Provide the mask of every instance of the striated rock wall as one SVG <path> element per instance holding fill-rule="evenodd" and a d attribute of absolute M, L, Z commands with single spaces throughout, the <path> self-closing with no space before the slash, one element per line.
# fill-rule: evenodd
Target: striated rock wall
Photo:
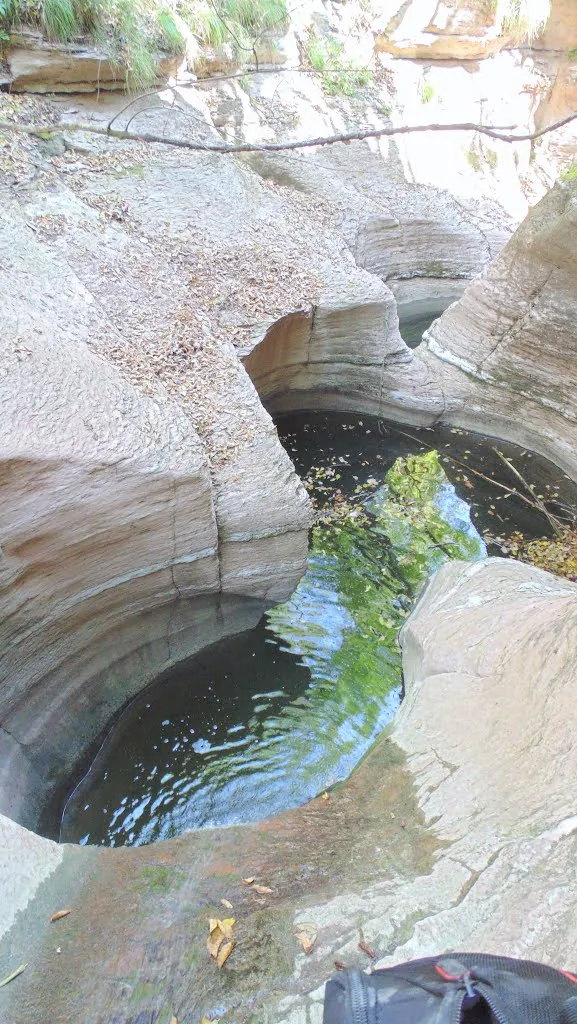
<path fill-rule="evenodd" d="M 309 512 L 305 493 L 248 378 L 233 352 L 213 362 L 213 387 L 196 391 L 196 413 L 200 419 L 205 409 L 208 425 L 202 441 L 190 415 L 158 385 L 154 397 L 135 387 L 95 351 L 103 342 L 121 344 L 121 320 L 111 317 L 81 281 L 80 247 L 71 249 L 77 260 L 70 269 L 62 238 L 58 257 L 30 226 L 33 209 L 5 196 L 0 221 L 1 302 L 0 389 L 3 428 L 0 440 L 0 604 L 0 807 L 19 820 L 33 827 L 47 794 L 62 782 L 121 705 L 166 668 L 223 635 L 255 624 L 265 605 L 288 596 L 303 571 L 306 559 Z M 72 196 L 65 207 L 71 220 L 77 208 Z M 219 379 L 225 379 L 228 404 L 219 393 Z M 228 444 L 227 460 L 218 454 Z"/>
<path fill-rule="evenodd" d="M 332 270 L 317 303 L 310 312 L 291 313 L 270 325 L 243 358 L 244 365 L 266 407 L 274 413 L 291 409 L 337 408 L 379 413 L 380 409 L 385 367 L 412 359 L 410 352 L 400 336 L 395 300 L 389 289 L 373 275 L 351 268 L 343 271 Z"/>
<path fill-rule="evenodd" d="M 575 328 L 577 316 L 577 182 L 559 182 L 531 212 L 499 256 L 430 329 L 416 354 L 439 380 L 444 396 L 443 418 L 458 425 L 508 439 L 543 453 L 573 476 L 577 473 L 574 439 L 577 421 L 576 401 L 577 334 Z"/>
<path fill-rule="evenodd" d="M 46 40 L 40 32 L 25 28 L 12 33 L 6 55 L 7 81 L 12 92 L 51 93 L 93 93 L 103 91 L 124 91 L 126 87 L 125 74 L 126 69 L 111 59 L 110 55 L 92 45 L 79 43 L 60 44 Z M 178 58 L 158 55 L 159 83 L 176 74 L 179 62 Z"/>

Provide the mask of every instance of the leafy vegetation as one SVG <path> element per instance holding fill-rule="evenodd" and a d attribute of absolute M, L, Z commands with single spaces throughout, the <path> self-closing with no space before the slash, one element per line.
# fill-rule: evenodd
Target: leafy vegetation
<path fill-rule="evenodd" d="M 311 67 L 318 72 L 323 90 L 330 95 L 337 95 L 354 96 L 363 88 L 369 87 L 373 83 L 374 77 L 373 72 L 369 68 L 357 66 L 354 62 L 344 58 L 344 44 L 334 38 L 322 38 L 312 29 L 309 34 L 306 56 Z"/>
<path fill-rule="evenodd" d="M 549 18 L 551 9 L 551 0 L 505 0 L 501 6 L 501 27 L 504 32 L 513 33 L 519 41 L 524 40 L 531 40 L 541 32 Z"/>
<path fill-rule="evenodd" d="M 577 162 L 572 162 L 569 166 L 561 175 L 561 179 L 564 181 L 572 181 L 577 180 Z"/>
<path fill-rule="evenodd" d="M 288 17 L 285 0 L 0 0 L 0 39 L 6 39 L 11 28 L 19 23 L 40 27 L 49 39 L 66 43 L 80 37 L 87 37 L 108 51 L 114 63 L 125 68 L 128 87 L 136 91 L 148 88 L 157 78 L 159 53 L 180 54 L 185 52 L 185 35 L 190 31 L 201 44 L 215 46 L 227 42 L 236 53 L 252 49 L 255 39 L 269 27 L 283 24 Z"/>
<path fill-rule="evenodd" d="M 475 172 L 480 173 L 482 169 L 482 161 L 480 156 L 474 147 L 473 142 L 470 147 L 465 152 L 466 160 Z"/>
<path fill-rule="evenodd" d="M 502 549 L 504 553 L 509 554 L 518 559 L 555 574 L 566 578 L 577 583 L 577 530 L 567 527 L 559 538 L 544 537 L 536 539 L 527 539 L 520 532 L 515 532 L 509 537 L 503 541 Z"/>
<path fill-rule="evenodd" d="M 429 103 L 433 98 L 435 94 L 435 90 L 433 84 L 428 82 L 423 82 L 420 89 L 420 94 L 421 102 L 425 104 Z"/>

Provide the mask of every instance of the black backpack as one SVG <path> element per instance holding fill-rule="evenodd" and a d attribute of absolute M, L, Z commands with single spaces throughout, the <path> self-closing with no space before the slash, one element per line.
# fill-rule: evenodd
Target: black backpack
<path fill-rule="evenodd" d="M 326 984 L 323 1024 L 577 1024 L 577 976 L 535 962 L 475 953 L 453 953 L 409 962 L 368 974 L 352 969 L 337 974 Z"/>

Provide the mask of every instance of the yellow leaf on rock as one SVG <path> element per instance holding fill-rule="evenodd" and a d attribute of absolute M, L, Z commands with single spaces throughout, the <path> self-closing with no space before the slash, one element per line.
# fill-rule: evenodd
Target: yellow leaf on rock
<path fill-rule="evenodd" d="M 236 944 L 235 939 L 231 939 L 226 941 L 221 945 L 217 958 L 216 957 L 218 966 L 222 968 L 228 958 L 233 950 Z"/>
<path fill-rule="evenodd" d="M 220 901 L 223 906 L 228 909 L 233 909 L 233 905 L 228 899 L 224 898 L 223 897 Z"/>
<path fill-rule="evenodd" d="M 223 966 L 235 945 L 235 941 L 232 936 L 232 930 L 235 922 L 235 918 L 228 918 L 223 920 L 215 919 L 209 919 L 209 935 L 207 939 L 207 948 L 210 954 L 216 961 L 219 967 Z"/>
<path fill-rule="evenodd" d="M 243 883 L 248 886 L 252 885 L 255 881 L 255 877 L 253 876 L 254 877 L 244 878 L 242 879 Z"/>
<path fill-rule="evenodd" d="M 251 889 L 261 895 L 271 894 L 273 891 L 272 889 L 266 886 L 258 885 L 255 884 L 250 886 Z"/>

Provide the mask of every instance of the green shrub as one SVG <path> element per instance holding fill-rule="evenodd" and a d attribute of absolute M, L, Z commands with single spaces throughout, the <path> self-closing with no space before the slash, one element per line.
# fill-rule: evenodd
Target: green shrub
<path fill-rule="evenodd" d="M 428 82 L 421 83 L 420 94 L 421 102 L 425 104 L 429 103 L 433 98 L 435 94 L 435 90 L 433 84 Z"/>
<path fill-rule="evenodd" d="M 502 17 L 501 28 L 503 32 L 512 33 L 516 36 L 519 42 L 535 38 L 543 29 L 550 16 L 551 6 L 551 0 L 505 0 L 505 9 Z"/>
<path fill-rule="evenodd" d="M 0 0 L 0 42 L 16 22 L 41 27 L 48 38 L 64 43 L 86 35 L 108 52 L 112 61 L 126 68 L 127 86 L 136 91 L 149 88 L 158 78 L 158 52 L 177 54 L 185 52 L 185 41 L 177 23 L 181 18 L 200 43 L 215 46 L 229 41 L 238 54 L 251 51 L 255 39 L 267 29 L 285 24 L 288 17 L 286 0 Z"/>
<path fill-rule="evenodd" d="M 201 44 L 215 46 L 229 43 L 238 56 L 245 52 L 251 52 L 254 41 L 268 29 L 285 25 L 288 20 L 287 0 L 214 0 L 183 0 L 179 12 Z"/>
<path fill-rule="evenodd" d="M 476 172 L 480 173 L 482 169 L 482 163 L 480 155 L 477 153 L 472 144 L 471 147 L 466 150 L 465 153 L 466 158 L 469 164 Z"/>
<path fill-rule="evenodd" d="M 341 95 L 352 96 L 357 94 L 360 89 L 365 88 L 373 83 L 374 77 L 373 73 L 370 69 L 357 66 L 351 61 L 343 58 L 344 44 L 333 38 L 320 38 L 313 29 L 309 33 L 306 55 L 310 66 L 319 73 L 323 90 L 330 95 Z"/>
<path fill-rule="evenodd" d="M 577 180 L 577 162 L 572 162 L 569 166 L 560 176 L 562 181 L 572 181 Z"/>

